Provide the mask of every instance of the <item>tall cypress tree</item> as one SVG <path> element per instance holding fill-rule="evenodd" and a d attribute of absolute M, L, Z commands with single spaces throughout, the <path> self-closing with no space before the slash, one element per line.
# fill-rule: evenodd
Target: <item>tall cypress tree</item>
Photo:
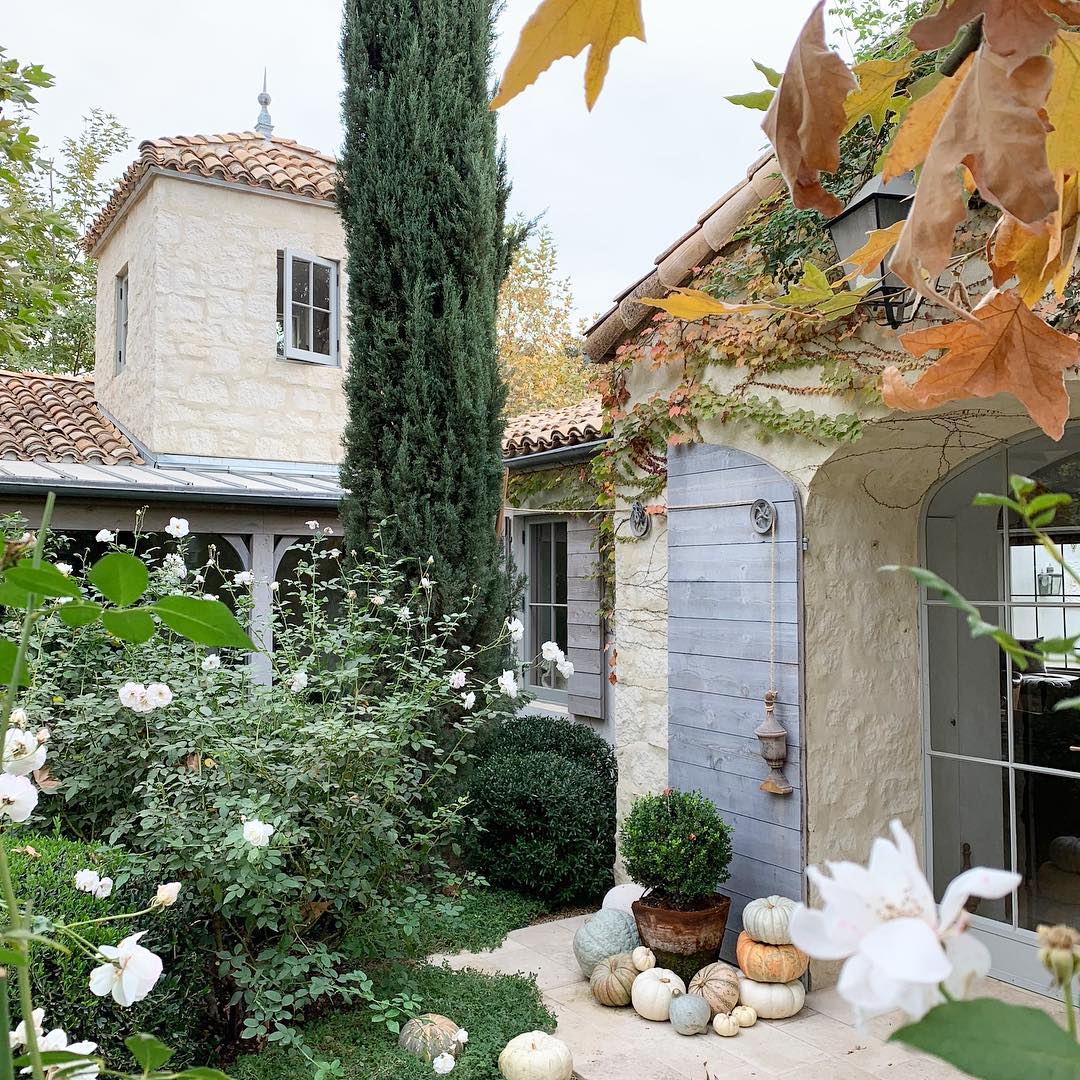
<path fill-rule="evenodd" d="M 341 480 L 349 493 L 342 509 L 349 550 L 363 551 L 382 521 L 381 543 L 393 556 L 423 560 L 432 555 L 437 613 L 456 611 L 475 594 L 461 640 L 480 643 L 491 638 L 505 614 L 506 590 L 495 526 L 502 496 L 501 417 L 505 391 L 499 378 L 495 326 L 498 291 L 509 261 L 503 217 L 509 189 L 489 102 L 493 30 L 493 0 L 346 0 L 343 36 L 345 142 L 338 199 L 347 241 L 350 363 L 345 383 L 348 405 Z"/>

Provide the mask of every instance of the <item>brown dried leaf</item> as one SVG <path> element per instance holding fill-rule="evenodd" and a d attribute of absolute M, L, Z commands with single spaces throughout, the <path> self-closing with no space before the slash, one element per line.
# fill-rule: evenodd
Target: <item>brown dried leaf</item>
<path fill-rule="evenodd" d="M 841 136 L 847 125 L 845 102 L 849 93 L 857 87 L 857 81 L 845 62 L 825 44 L 824 0 L 816 6 L 799 37 L 778 90 L 762 125 L 775 150 L 783 174 L 790 188 L 794 205 L 801 209 L 816 209 L 829 218 L 835 216 L 844 208 L 839 199 L 824 190 L 820 182 L 821 173 L 835 171 L 839 165 Z"/>
<path fill-rule="evenodd" d="M 909 30 L 909 37 L 920 51 L 931 51 L 948 46 L 962 28 L 980 15 L 984 18 L 983 37 L 993 51 L 1016 65 L 1031 57 L 1042 54 L 1052 41 L 1059 28 L 1051 13 L 1072 24 L 1080 23 L 1080 6 L 1073 0 L 951 0 L 946 0 L 938 11 L 919 20 Z"/>
<path fill-rule="evenodd" d="M 1053 82 L 1045 105 L 1052 130 L 1047 139 L 1047 151 L 1050 168 L 1055 173 L 1074 173 L 1080 170 L 1080 33 L 1060 32 L 1055 40 L 1051 55 L 1055 68 Z"/>
<path fill-rule="evenodd" d="M 935 278 L 943 272 L 953 252 L 955 229 L 968 215 L 961 168 L 968 167 L 983 197 L 1031 228 L 1047 220 L 1059 205 L 1057 186 L 1047 164 L 1046 129 L 1042 112 L 1053 74 L 1053 64 L 1047 56 L 1032 57 L 1010 71 L 1006 61 L 984 47 L 977 53 L 970 72 L 956 93 L 926 159 L 910 215 L 890 264 L 892 270 L 923 295 L 935 296 L 925 277 Z"/>
<path fill-rule="evenodd" d="M 945 353 L 913 384 L 908 384 L 895 366 L 884 371 L 882 396 L 887 406 L 906 411 L 927 409 L 943 403 L 972 397 L 987 398 L 1007 391 L 1024 405 L 1032 419 L 1051 438 L 1060 439 L 1070 410 L 1063 372 L 1080 361 L 1080 343 L 1048 326 L 1025 306 L 1018 292 L 993 292 L 973 312 L 973 321 L 961 320 L 904 334 L 900 341 L 915 358 L 942 349 Z"/>
<path fill-rule="evenodd" d="M 971 67 L 973 59 L 969 56 L 954 76 L 944 78 L 925 96 L 912 103 L 885 157 L 883 168 L 883 178 L 886 182 L 916 168 L 925 161 L 947 111 Z"/>

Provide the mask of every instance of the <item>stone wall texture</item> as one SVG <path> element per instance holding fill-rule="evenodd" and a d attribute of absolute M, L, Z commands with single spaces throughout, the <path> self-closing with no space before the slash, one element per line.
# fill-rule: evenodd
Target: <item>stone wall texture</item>
<path fill-rule="evenodd" d="M 286 360 L 276 356 L 276 252 L 289 247 L 340 262 L 340 357 L 347 358 L 343 232 L 335 207 L 175 177 L 155 176 L 99 252 L 96 378 L 100 402 L 129 431 L 155 453 L 325 463 L 338 462 L 345 414 L 341 367 Z M 130 271 L 129 362 L 117 373 L 113 351 L 115 336 L 115 276 L 126 264 Z"/>

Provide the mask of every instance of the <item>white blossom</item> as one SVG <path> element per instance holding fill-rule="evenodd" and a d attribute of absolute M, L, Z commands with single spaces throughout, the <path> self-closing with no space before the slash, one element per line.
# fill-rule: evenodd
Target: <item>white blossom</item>
<path fill-rule="evenodd" d="M 218 594 L 204 593 L 202 598 L 205 600 L 214 601 L 219 600 Z"/>
<path fill-rule="evenodd" d="M 829 877 L 814 866 L 806 871 L 825 903 L 821 911 L 800 905 L 792 915 L 790 931 L 794 945 L 818 959 L 844 962 L 836 989 L 855 1009 L 859 1021 L 899 1008 L 916 1020 L 944 999 L 942 986 L 954 997 L 967 996 L 976 978 L 990 971 L 990 954 L 984 945 L 966 931 L 971 918 L 964 907 L 971 896 L 998 900 L 1015 890 L 1022 880 L 1016 873 L 980 867 L 964 871 L 948 886 L 939 906 L 919 865 L 912 839 L 897 820 L 891 824 L 892 840 L 878 838 L 874 842 L 867 868 L 848 862 L 828 863 Z"/>
<path fill-rule="evenodd" d="M 9 1044 L 12 1051 L 27 1044 L 27 1030 L 24 1021 L 20 1021 L 14 1030 L 9 1033 Z M 44 1008 L 33 1009 L 32 1020 L 36 1035 L 39 1040 L 42 1036 L 43 1032 Z"/>
<path fill-rule="evenodd" d="M 92 894 L 96 890 L 100 883 L 100 876 L 97 871 L 89 869 L 77 871 L 74 877 L 74 882 L 75 888 L 79 891 Z"/>
<path fill-rule="evenodd" d="M 288 685 L 290 690 L 294 693 L 298 693 L 305 689 L 309 683 L 309 676 L 305 669 L 299 669 L 291 675 Z"/>
<path fill-rule="evenodd" d="M 24 776 L 0 773 L 0 814 L 6 815 L 16 822 L 26 821 L 38 803 L 38 790 L 31 781 Z"/>
<path fill-rule="evenodd" d="M 375 594 L 370 597 L 371 602 L 374 606 L 379 607 L 383 606 L 386 602 L 386 597 L 383 595 Z"/>
<path fill-rule="evenodd" d="M 308 529 L 314 532 L 319 530 L 319 522 L 316 520 L 310 520 L 305 523 Z"/>
<path fill-rule="evenodd" d="M 180 882 L 169 882 L 159 886 L 152 902 L 152 906 L 161 908 L 170 907 L 176 903 L 181 887 Z"/>
<path fill-rule="evenodd" d="M 165 554 L 163 561 L 163 569 L 166 574 L 178 580 L 182 580 L 187 576 L 188 570 L 183 558 L 179 553 L 173 552 Z"/>
<path fill-rule="evenodd" d="M 146 696 L 152 709 L 166 707 L 173 701 L 173 695 L 171 689 L 165 683 L 151 683 L 146 688 Z"/>
<path fill-rule="evenodd" d="M 25 727 L 28 719 L 28 717 L 25 709 L 21 707 L 16 707 L 11 710 L 9 717 L 10 723 L 19 727 Z"/>
<path fill-rule="evenodd" d="M 506 626 L 512 641 L 516 643 L 521 641 L 524 636 L 524 626 L 520 619 L 516 618 L 506 620 Z"/>
<path fill-rule="evenodd" d="M 104 899 L 111 895 L 114 883 L 111 877 L 105 876 L 100 879 L 97 885 L 92 891 L 93 895 L 98 899 Z"/>
<path fill-rule="evenodd" d="M 276 592 L 280 589 L 280 583 L 277 581 L 272 581 L 270 584 L 271 591 Z"/>
<path fill-rule="evenodd" d="M 514 672 L 509 670 L 504 670 L 502 674 L 497 680 L 500 688 L 507 697 L 514 699 L 517 697 L 519 691 Z"/>
<path fill-rule="evenodd" d="M 575 669 L 572 662 L 564 658 L 556 663 L 556 667 L 560 676 L 567 681 L 573 676 Z"/>
<path fill-rule="evenodd" d="M 93 969 L 90 976 L 90 988 L 92 993 L 100 997 L 111 995 L 119 1005 L 127 1007 L 145 998 L 151 991 L 162 973 L 163 965 L 161 959 L 155 954 L 138 943 L 145 932 L 139 932 L 121 940 L 117 946 L 98 946 L 98 952 L 107 962 Z"/>
<path fill-rule="evenodd" d="M 464 710 L 468 711 L 472 710 L 476 702 L 476 694 L 472 690 L 462 695 L 462 706 Z"/>
<path fill-rule="evenodd" d="M 427 591 L 432 589 L 433 585 L 433 581 L 426 575 L 420 578 L 420 584 L 421 588 Z"/>
<path fill-rule="evenodd" d="M 557 643 L 553 641 L 547 641 L 542 644 L 541 650 L 541 654 L 544 661 L 557 663 L 565 658 L 563 651 Z"/>
<path fill-rule="evenodd" d="M 455 1035 L 455 1041 L 462 1045 L 468 1044 L 469 1039 L 469 1034 L 467 1030 L 463 1028 L 459 1028 Z"/>
<path fill-rule="evenodd" d="M 448 682 L 451 689 L 458 690 L 463 689 L 466 684 L 467 678 L 466 672 L 461 670 L 456 670 L 449 675 Z"/>
<path fill-rule="evenodd" d="M 341 550 L 338 548 L 331 548 L 327 553 L 328 558 L 336 559 L 340 558 L 341 554 Z"/>
<path fill-rule="evenodd" d="M 98 543 L 110 543 L 115 541 L 117 534 L 113 531 L 103 528 L 97 533 L 95 538 Z"/>
<path fill-rule="evenodd" d="M 9 727 L 5 735 L 3 754 L 3 772 L 22 776 L 26 776 L 42 767 L 46 758 L 46 746 L 38 741 L 38 737 L 18 727 Z"/>
<path fill-rule="evenodd" d="M 434 1072 L 438 1075 L 446 1075 L 454 1070 L 456 1063 L 455 1059 L 450 1053 L 442 1053 L 433 1060 L 432 1065 Z"/>
<path fill-rule="evenodd" d="M 412 612 L 408 607 L 404 607 L 399 610 L 398 617 L 402 621 L 409 621 L 412 617 Z"/>
<path fill-rule="evenodd" d="M 148 698 L 146 686 L 142 683 L 128 682 L 119 687 L 118 696 L 122 705 L 139 713 L 152 711 L 153 707 Z"/>
<path fill-rule="evenodd" d="M 204 576 L 200 573 L 196 573 L 193 577 L 194 584 L 199 585 L 203 584 L 205 580 Z"/>
<path fill-rule="evenodd" d="M 236 573 L 233 579 L 233 583 L 238 586 L 248 586 L 254 583 L 254 578 L 253 573 L 249 570 L 245 570 Z"/>
<path fill-rule="evenodd" d="M 220 668 L 222 664 L 220 654 L 212 653 L 205 657 L 201 664 L 202 670 L 209 672 Z"/>
<path fill-rule="evenodd" d="M 97 1043 L 89 1040 L 69 1042 L 66 1032 L 61 1029 L 54 1029 L 38 1040 L 39 1052 L 66 1051 L 70 1053 L 88 1056 L 97 1049 Z M 92 1080 L 100 1075 L 100 1068 L 98 1064 L 89 1061 L 84 1064 L 73 1062 L 54 1066 L 46 1070 L 46 1080 Z M 21 1071 L 26 1076 L 32 1072 L 32 1068 L 28 1067 Z"/>
<path fill-rule="evenodd" d="M 168 524 L 165 526 L 164 531 L 175 538 L 180 539 L 187 536 L 190 532 L 188 520 L 184 518 L 171 517 Z"/>
<path fill-rule="evenodd" d="M 64 576 L 70 576 L 73 571 L 73 568 L 71 564 L 66 562 L 57 562 L 55 565 L 55 569 Z"/>
<path fill-rule="evenodd" d="M 273 825 L 262 822 L 257 819 L 244 820 L 243 827 L 243 838 L 254 847 L 268 847 L 270 839 L 275 830 Z"/>

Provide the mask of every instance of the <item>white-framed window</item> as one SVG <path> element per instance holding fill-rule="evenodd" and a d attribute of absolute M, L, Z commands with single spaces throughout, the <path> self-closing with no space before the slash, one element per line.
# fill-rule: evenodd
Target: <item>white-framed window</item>
<path fill-rule="evenodd" d="M 128 269 L 126 265 L 115 278 L 115 347 L 116 369 L 120 370 L 125 366 L 127 358 L 127 351 L 129 316 L 129 276 Z"/>
<path fill-rule="evenodd" d="M 566 705 L 568 683 L 553 666 L 539 661 L 542 644 L 554 640 L 565 653 L 568 649 L 568 609 L 567 594 L 568 572 L 567 524 L 566 519 L 519 515 L 513 519 L 512 536 L 516 567 L 525 575 L 522 617 L 525 633 L 521 648 L 521 658 L 525 668 L 525 684 L 538 699 Z"/>
<path fill-rule="evenodd" d="M 283 358 L 335 366 L 338 362 L 338 345 L 339 275 L 337 262 L 291 249 L 277 251 L 277 353 Z"/>

